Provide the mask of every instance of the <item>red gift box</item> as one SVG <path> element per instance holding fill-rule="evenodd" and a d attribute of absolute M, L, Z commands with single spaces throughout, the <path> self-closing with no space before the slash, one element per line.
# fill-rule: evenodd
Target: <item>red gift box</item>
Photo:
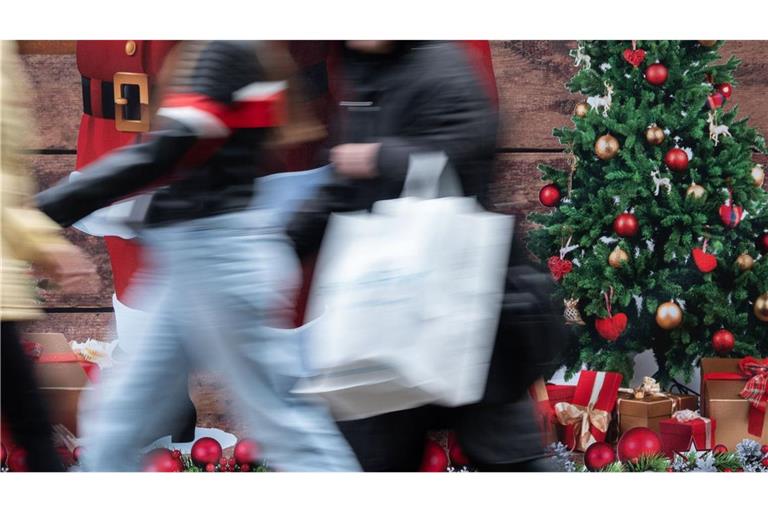
<path fill-rule="evenodd" d="M 668 457 L 672 457 L 675 452 L 686 452 L 692 447 L 698 450 L 712 449 L 715 444 L 716 421 L 702 417 L 690 411 L 680 411 L 671 418 L 662 420 L 659 422 L 663 451 Z M 689 415 L 680 415 L 687 412 Z"/>
<path fill-rule="evenodd" d="M 621 374 L 613 372 L 601 372 L 585 370 L 581 372 L 571 401 L 557 403 L 554 407 L 558 422 L 565 427 L 565 443 L 570 449 L 584 451 L 592 443 L 605 440 L 612 412 L 615 407 L 622 378 Z"/>
<path fill-rule="evenodd" d="M 546 384 L 546 389 L 550 404 L 553 408 L 557 403 L 564 402 L 572 402 L 575 393 L 576 387 L 575 385 Z"/>

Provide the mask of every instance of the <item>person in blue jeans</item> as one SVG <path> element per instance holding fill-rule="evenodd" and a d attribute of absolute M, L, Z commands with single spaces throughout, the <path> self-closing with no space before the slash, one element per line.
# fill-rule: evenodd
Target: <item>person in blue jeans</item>
<path fill-rule="evenodd" d="M 291 390 L 302 375 L 300 345 L 296 330 L 290 329 L 300 278 L 299 264 L 277 214 L 269 208 L 253 209 L 254 181 L 265 167 L 267 148 L 276 130 L 285 124 L 285 82 L 274 80 L 279 73 L 269 45 L 245 41 L 192 43 L 180 52 L 175 81 L 157 114 L 153 129 L 142 142 L 116 151 L 93 163 L 77 181 L 63 182 L 37 195 L 38 207 L 64 227 L 117 199 L 148 188 L 157 189 L 143 214 L 142 242 L 148 246 L 151 274 L 140 278 L 139 289 L 153 304 L 151 322 L 126 366 L 107 379 L 83 405 L 84 469 L 92 471 L 128 471 L 140 468 L 139 452 L 145 433 L 174 415 L 175 404 L 163 392 L 176 375 L 175 362 L 186 356 L 195 365 L 220 373 L 231 388 L 270 465 L 280 471 L 357 471 L 360 466 L 323 403 L 291 394 Z"/>

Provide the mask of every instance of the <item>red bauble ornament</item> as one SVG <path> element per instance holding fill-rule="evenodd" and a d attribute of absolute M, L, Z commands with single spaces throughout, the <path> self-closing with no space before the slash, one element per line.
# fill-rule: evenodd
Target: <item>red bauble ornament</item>
<path fill-rule="evenodd" d="M 559 280 L 572 271 L 573 265 L 571 261 L 561 258 L 558 256 L 553 256 L 548 259 L 547 264 L 552 276 L 555 280 Z"/>
<path fill-rule="evenodd" d="M 7 461 L 7 465 L 10 471 L 15 472 L 25 472 L 29 471 L 27 460 L 27 455 L 24 449 L 19 447 L 15 447 L 8 456 Z"/>
<path fill-rule="evenodd" d="M 713 446 L 712 452 L 714 455 L 718 455 L 727 453 L 728 452 L 728 448 L 724 445 L 720 444 Z"/>
<path fill-rule="evenodd" d="M 425 446 L 424 453 L 420 469 L 421 472 L 444 472 L 447 470 L 449 463 L 448 457 L 444 450 L 436 441 L 429 440 Z"/>
<path fill-rule="evenodd" d="M 466 455 L 464 454 L 462 449 L 458 442 L 455 432 L 450 432 L 448 435 L 448 447 L 450 463 L 454 465 L 465 466 L 470 464 L 470 462 Z"/>
<path fill-rule="evenodd" d="M 707 102 L 711 110 L 715 110 L 723 106 L 725 102 L 725 98 L 722 93 L 716 92 L 708 96 Z"/>
<path fill-rule="evenodd" d="M 631 213 L 622 213 L 615 218 L 613 225 L 613 229 L 616 234 L 623 237 L 633 237 L 639 232 L 639 223 L 637 217 Z"/>
<path fill-rule="evenodd" d="M 616 341 L 627 328 L 628 320 L 627 315 L 623 313 L 618 313 L 607 318 L 597 318 L 595 321 L 595 327 L 599 335 L 603 338 L 609 341 Z"/>
<path fill-rule="evenodd" d="M 692 256 L 695 264 L 700 271 L 704 273 L 708 273 L 713 271 L 717 266 L 717 260 L 715 256 L 711 254 L 705 252 L 705 250 L 698 248 L 694 248 L 692 251 Z"/>
<path fill-rule="evenodd" d="M 768 233 L 764 233 L 759 236 L 756 242 L 756 246 L 759 251 L 764 254 L 768 253 Z"/>
<path fill-rule="evenodd" d="M 679 148 L 671 148 L 666 154 L 664 158 L 664 162 L 670 170 L 677 172 L 684 172 L 687 170 L 689 161 L 687 153 L 683 150 Z"/>
<path fill-rule="evenodd" d="M 202 437 L 193 444 L 190 455 L 193 462 L 197 465 L 202 467 L 209 463 L 214 464 L 218 462 L 222 454 L 222 448 L 218 441 L 209 437 Z"/>
<path fill-rule="evenodd" d="M 722 223 L 727 227 L 733 229 L 740 223 L 743 215 L 743 207 L 736 205 L 732 205 L 722 204 L 719 209 L 719 213 Z"/>
<path fill-rule="evenodd" d="M 768 467 L 768 458 L 765 458 L 761 460 L 761 465 L 765 467 Z"/>
<path fill-rule="evenodd" d="M 215 472 L 216 470 L 216 466 L 212 463 L 207 463 L 204 468 L 206 472 Z"/>
<path fill-rule="evenodd" d="M 732 88 L 731 84 L 727 83 L 723 83 L 716 86 L 716 90 L 721 94 L 722 94 L 725 99 L 730 99 L 730 98 L 732 94 Z"/>
<path fill-rule="evenodd" d="M 646 54 L 643 49 L 637 49 L 633 50 L 629 48 L 623 51 L 623 56 L 624 60 L 631 64 L 633 67 L 637 68 L 642 63 L 644 59 Z"/>
<path fill-rule="evenodd" d="M 180 470 L 178 460 L 174 458 L 172 452 L 165 448 L 156 448 L 145 455 L 144 460 L 143 472 L 179 472 Z"/>
<path fill-rule="evenodd" d="M 731 332 L 725 329 L 721 329 L 714 333 L 712 337 L 712 348 L 719 354 L 724 354 L 729 352 L 735 347 L 735 337 Z"/>
<path fill-rule="evenodd" d="M 768 455 L 768 445 L 762 445 L 761 448 L 761 453 Z"/>
<path fill-rule="evenodd" d="M 5 444 L 0 443 L 0 466 L 4 466 L 8 455 L 8 453 L 4 445 Z"/>
<path fill-rule="evenodd" d="M 622 435 L 618 443 L 617 448 L 618 457 L 621 462 L 628 462 L 637 463 L 640 457 L 656 455 L 662 452 L 662 445 L 661 438 L 652 430 L 646 427 L 636 427 L 629 430 Z"/>
<path fill-rule="evenodd" d="M 584 461 L 586 468 L 590 471 L 598 471 L 604 467 L 617 461 L 614 449 L 609 443 L 603 442 L 595 442 L 588 447 L 584 456 Z"/>
<path fill-rule="evenodd" d="M 645 72 L 646 80 L 652 85 L 658 86 L 663 85 L 666 81 L 668 77 L 668 69 L 663 64 L 659 63 L 655 63 L 647 67 Z"/>
<path fill-rule="evenodd" d="M 258 444 L 253 439 L 244 439 L 237 442 L 234 449 L 234 461 L 239 465 L 255 463 L 259 460 L 260 454 L 260 449 Z"/>
<path fill-rule="evenodd" d="M 218 464 L 223 467 L 227 465 L 228 464 L 228 460 L 226 457 L 223 457 L 219 458 Z"/>
<path fill-rule="evenodd" d="M 552 207 L 557 206 L 560 201 L 561 197 L 561 193 L 558 187 L 553 184 L 548 184 L 541 189 L 539 193 L 539 199 L 542 205 L 548 207 Z"/>

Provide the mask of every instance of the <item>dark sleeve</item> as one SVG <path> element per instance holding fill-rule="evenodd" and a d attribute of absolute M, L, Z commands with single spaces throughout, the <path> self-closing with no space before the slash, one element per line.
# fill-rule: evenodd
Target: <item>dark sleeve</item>
<path fill-rule="evenodd" d="M 52 187 L 38 194 L 36 200 L 39 209 L 62 226 L 69 226 L 93 212 L 111 204 L 117 200 L 131 195 L 171 175 L 184 156 L 197 140 L 196 134 L 184 125 L 174 121 L 157 120 L 162 127 L 150 133 L 146 141 L 116 150 L 82 169 L 82 174 L 78 179 L 70 181 L 69 176 Z"/>

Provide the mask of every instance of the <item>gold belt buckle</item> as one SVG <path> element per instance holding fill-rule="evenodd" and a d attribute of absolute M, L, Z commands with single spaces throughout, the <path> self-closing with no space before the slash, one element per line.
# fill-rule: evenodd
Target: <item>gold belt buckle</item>
<path fill-rule="evenodd" d="M 125 132 L 145 132 L 149 131 L 149 96 L 148 77 L 145 73 L 117 72 L 113 78 L 115 113 L 115 124 L 117 130 Z M 139 86 L 140 119 L 136 120 L 128 120 L 123 117 L 123 107 L 128 104 L 128 100 L 122 96 L 122 84 L 133 85 Z"/>

